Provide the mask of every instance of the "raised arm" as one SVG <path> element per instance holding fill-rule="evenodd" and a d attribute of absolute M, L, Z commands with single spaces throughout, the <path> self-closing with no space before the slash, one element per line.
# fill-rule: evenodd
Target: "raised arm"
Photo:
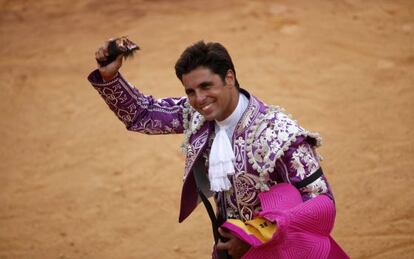
<path fill-rule="evenodd" d="M 119 55 L 113 62 L 105 66 L 98 65 L 98 69 L 92 72 L 88 77 L 88 79 L 92 85 L 98 92 L 118 118 L 125 124 L 128 130 L 136 131 L 148 134 L 161 134 L 182 133 L 184 130 L 184 116 L 187 116 L 188 105 L 186 97 L 176 98 L 172 98 L 156 99 L 151 96 L 144 95 L 131 85 L 120 75 L 119 70 L 122 65 L 122 55 Z M 96 51 L 95 56 L 96 60 L 105 61 L 108 55 L 108 41 Z"/>

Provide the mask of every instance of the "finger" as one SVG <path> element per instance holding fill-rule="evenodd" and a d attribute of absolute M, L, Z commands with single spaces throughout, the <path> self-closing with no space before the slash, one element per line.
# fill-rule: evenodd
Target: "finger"
<path fill-rule="evenodd" d="M 107 55 L 105 53 L 105 49 L 101 47 L 99 50 L 99 53 L 101 57 L 106 59 Z"/>
<path fill-rule="evenodd" d="M 216 244 L 216 249 L 221 250 L 227 250 L 229 249 L 229 245 L 228 242 L 224 242 L 220 241 Z"/>
<path fill-rule="evenodd" d="M 103 58 L 99 51 L 98 49 L 95 53 L 95 59 L 99 61 L 102 61 L 106 59 L 104 56 Z"/>
<path fill-rule="evenodd" d="M 106 57 L 110 56 L 109 55 L 108 47 L 104 47 L 106 48 L 103 48 L 103 55 Z"/>
<path fill-rule="evenodd" d="M 219 226 L 218 230 L 220 234 L 222 237 L 230 239 L 233 238 L 233 235 L 229 232 L 226 230 L 220 227 Z"/>
<path fill-rule="evenodd" d="M 111 41 L 112 41 L 116 38 L 110 38 L 104 42 L 104 47 L 107 47 Z"/>
<path fill-rule="evenodd" d="M 106 41 L 104 43 L 103 49 L 105 56 L 109 56 L 108 47 L 111 41 L 112 41 L 116 38 L 111 38 Z"/>
<path fill-rule="evenodd" d="M 102 61 L 106 60 L 106 57 L 103 53 L 103 49 L 101 48 L 99 48 L 95 54 L 96 59 L 100 61 Z"/>

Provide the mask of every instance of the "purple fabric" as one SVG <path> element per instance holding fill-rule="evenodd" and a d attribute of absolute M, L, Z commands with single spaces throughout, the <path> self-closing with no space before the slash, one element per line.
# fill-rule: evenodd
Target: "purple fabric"
<path fill-rule="evenodd" d="M 181 199 L 181 206 L 180 210 L 179 221 L 180 223 L 186 219 L 196 207 L 198 204 L 198 195 L 196 187 L 195 180 L 193 174 L 191 174 L 184 183 L 183 185 Z"/>
<path fill-rule="evenodd" d="M 311 144 L 311 140 L 305 137 L 301 136 L 294 142 L 284 154 L 281 160 L 278 161 L 277 166 L 277 171 L 278 177 L 281 177 L 281 181 L 277 182 L 287 182 L 293 184 L 300 182 L 302 180 L 297 174 L 297 170 L 293 165 L 292 161 L 294 161 L 293 157 L 295 153 L 301 147 L 306 149 L 311 152 L 308 152 L 309 156 L 308 158 L 317 161 L 317 156 L 314 151 Z M 308 200 L 312 198 L 317 194 L 324 194 L 334 200 L 333 194 L 330 186 L 325 175 L 321 177 L 325 183 L 327 188 L 326 191 L 320 190 L 320 192 L 314 193 L 311 192 L 305 188 L 302 188 L 299 190 L 304 201 Z M 305 160 L 301 157 L 300 161 L 305 171 L 304 177 L 310 176 L 314 171 Z"/>
<path fill-rule="evenodd" d="M 317 139 L 279 110 L 269 107 L 243 89 L 242 91 L 249 99 L 249 105 L 241 120 L 236 127 L 232 141 L 236 159 L 235 164 L 236 174 L 230 179 L 232 183 L 232 191 L 215 196 L 218 207 L 224 208 L 227 217 L 249 220 L 263 209 L 259 197 L 262 193 L 264 187 L 271 188 L 282 182 L 293 183 L 297 182 L 312 174 L 319 166 L 319 159 L 314 151 Z M 88 79 L 117 117 L 125 124 L 127 129 L 147 134 L 170 134 L 187 132 L 191 131 L 188 143 L 185 143 L 186 153 L 184 176 L 184 182 L 182 191 L 179 221 L 184 221 L 196 207 L 198 202 L 194 178 L 191 173 L 195 161 L 200 158 L 208 158 L 209 146 L 214 135 L 214 122 L 203 122 L 193 110 L 191 111 L 186 97 L 156 99 L 152 96 L 144 95 L 126 81 L 120 74 L 111 81 L 104 83 L 97 69 L 89 75 Z M 332 194 L 324 175 L 314 184 L 305 187 L 300 190 L 301 200 L 311 200 L 321 194 L 325 194 L 333 200 Z M 252 142 L 247 143 L 251 136 L 255 136 Z M 256 127 L 258 123 L 263 123 L 264 127 Z M 275 239 L 281 239 L 281 234 Z M 265 243 L 262 247 L 268 247 Z M 292 234 L 292 238 L 297 234 Z"/>
<path fill-rule="evenodd" d="M 183 97 L 179 98 L 171 98 L 155 99 L 154 97 L 144 95 L 126 81 L 120 74 L 110 82 L 103 82 L 102 78 L 98 70 L 94 70 L 88 77 L 88 79 L 114 113 L 126 126 L 128 130 L 135 131 L 147 134 L 166 134 L 181 133 L 184 131 L 183 122 L 183 106 L 187 99 Z"/>

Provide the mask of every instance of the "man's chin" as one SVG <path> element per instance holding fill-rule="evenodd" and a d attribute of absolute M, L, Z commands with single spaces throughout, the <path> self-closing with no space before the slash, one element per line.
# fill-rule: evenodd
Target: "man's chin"
<path fill-rule="evenodd" d="M 215 120 L 215 116 L 212 114 L 207 114 L 207 115 L 202 113 L 201 114 L 206 121 L 214 121 Z"/>

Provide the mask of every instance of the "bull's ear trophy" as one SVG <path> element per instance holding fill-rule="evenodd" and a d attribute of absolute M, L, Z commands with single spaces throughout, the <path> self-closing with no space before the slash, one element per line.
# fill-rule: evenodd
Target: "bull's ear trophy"
<path fill-rule="evenodd" d="M 122 54 L 124 58 L 132 57 L 135 51 L 140 49 L 140 47 L 125 36 L 117 38 L 116 38 L 110 41 L 108 47 L 108 55 L 106 60 L 102 61 L 97 60 L 98 62 L 101 66 L 105 66 L 109 64 L 115 60 L 118 56 Z"/>

